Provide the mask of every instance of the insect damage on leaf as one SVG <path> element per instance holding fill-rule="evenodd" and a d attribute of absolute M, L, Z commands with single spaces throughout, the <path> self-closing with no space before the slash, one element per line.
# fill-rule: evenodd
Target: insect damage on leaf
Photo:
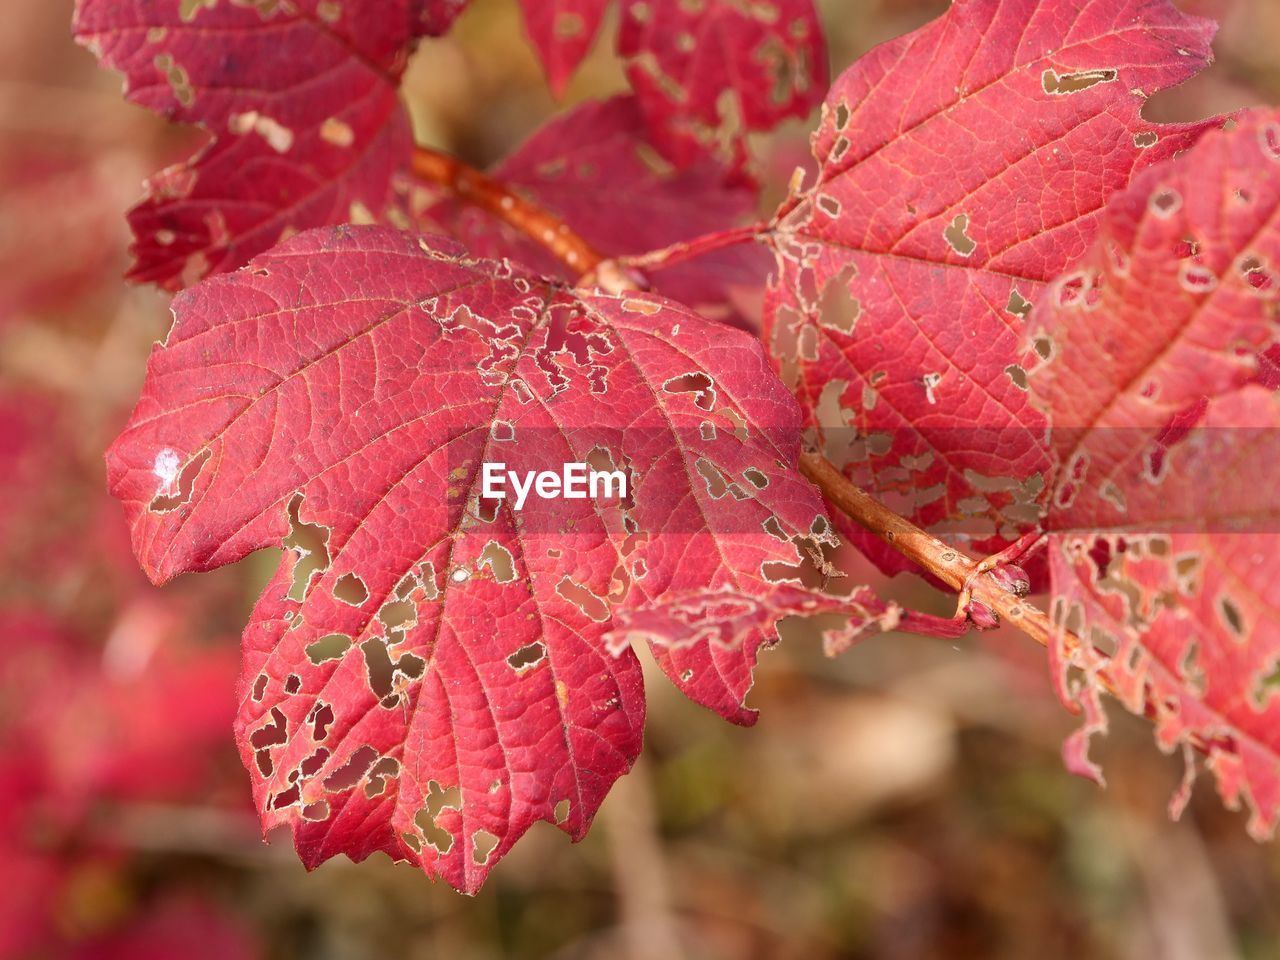
<path fill-rule="evenodd" d="M 1087 725 L 1067 743 L 1068 764 L 1083 774 L 1101 776 L 1087 756 L 1088 738 L 1106 727 L 1090 651 L 1109 654 L 1108 677 L 1129 709 L 1142 714 L 1153 703 L 1158 742 L 1167 750 L 1194 743 L 1205 751 L 1225 801 L 1251 807 L 1250 832 L 1270 837 L 1280 812 L 1280 707 L 1273 682 L 1280 653 L 1280 584 L 1270 563 L 1280 545 L 1275 522 L 1275 466 L 1280 459 L 1280 397 L 1257 382 L 1262 352 L 1275 346 L 1280 312 L 1280 157 L 1268 148 L 1280 125 L 1276 110 L 1243 115 L 1233 133 L 1210 133 L 1184 155 L 1145 172 L 1107 207 L 1091 251 L 1044 294 L 1029 322 L 1030 391 L 1052 423 L 1051 445 L 1057 472 L 1047 518 L 1054 618 L 1086 643 L 1081 650 L 1053 649 L 1060 690 L 1067 701 L 1084 705 Z M 1174 799 L 1175 814 L 1188 799 L 1186 787 Z"/>
<path fill-rule="evenodd" d="M 852 479 L 915 522 L 983 553 L 993 553 L 1036 524 L 1045 493 L 1048 467 L 1041 418 L 1028 399 L 1018 346 L 1023 319 L 1053 278 L 1087 250 L 1105 200 L 1137 172 L 1190 146 L 1212 124 L 1152 125 L 1140 113 L 1147 96 L 1195 75 L 1209 60 L 1210 22 L 1181 14 L 1166 0 L 955 0 L 946 14 L 926 27 L 875 49 L 835 81 L 813 140 L 817 180 L 796 186 L 779 211 L 773 238 L 778 265 L 766 310 L 766 339 L 779 371 L 801 398 L 814 443 Z M 849 536 L 887 569 L 903 569 L 903 559 L 868 535 L 848 529 Z"/>
<path fill-rule="evenodd" d="M 737 174 L 746 166 L 745 139 L 748 133 L 771 129 L 787 118 L 805 116 L 820 100 L 827 83 L 826 42 L 812 0 L 774 0 L 768 3 L 745 3 L 723 0 L 690 3 L 685 0 L 623 0 L 617 47 L 653 139 L 665 156 L 681 168 L 715 157 L 720 165 Z M 522 0 L 527 30 L 546 69 L 553 90 L 559 95 L 598 32 L 608 0 Z"/>
<path fill-rule="evenodd" d="M 125 73 L 127 98 L 178 122 L 203 125 L 211 141 L 190 160 L 162 171 L 149 181 L 147 197 L 130 212 L 136 261 L 129 276 L 177 290 L 210 273 L 234 269 L 283 238 L 306 228 L 370 216 L 407 223 L 400 175 L 412 145 L 410 128 L 396 91 L 410 47 L 418 37 L 442 33 L 464 5 L 456 0 L 388 0 L 377 5 L 376 15 L 366 1 L 284 0 L 278 3 L 191 3 L 186 0 L 160 0 L 143 4 L 98 0 L 77 0 L 74 35 L 104 63 Z"/>
<path fill-rule="evenodd" d="M 754 341 L 653 295 L 578 292 L 497 262 L 467 258 L 459 246 L 377 228 L 347 228 L 306 233 L 234 274 L 209 280 L 176 298 L 176 326 L 152 357 L 142 400 L 109 456 L 111 489 L 125 504 L 141 564 L 155 580 L 230 562 L 261 546 L 283 545 L 284 559 L 245 630 L 244 689 L 238 732 L 265 827 L 288 822 L 308 865 L 342 852 L 358 859 L 380 849 L 470 892 L 532 822 L 545 818 L 580 838 L 612 781 L 627 771 L 639 750 L 644 703 L 639 661 L 622 639 L 605 640 L 620 614 L 678 597 L 704 597 L 642 628 L 659 664 L 689 696 L 741 724 L 755 717 L 744 703 L 757 650 L 773 640 L 779 615 L 841 605 L 805 587 L 830 575 L 821 549 L 834 539 L 815 490 L 795 472 L 801 414 Z M 582 464 L 626 479 L 598 499 L 549 496 L 542 478 L 521 508 L 480 484 L 483 464 L 498 461 L 516 478 Z M 154 508 L 157 487 L 173 480 L 153 468 L 162 449 L 202 459 L 184 502 L 165 512 Z M 424 816 L 434 784 L 458 792 L 459 802 Z M 732 631 L 707 630 L 733 602 Z"/>

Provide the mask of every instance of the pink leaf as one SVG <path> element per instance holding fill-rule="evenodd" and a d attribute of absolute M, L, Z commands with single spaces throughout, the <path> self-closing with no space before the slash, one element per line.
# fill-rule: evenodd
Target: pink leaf
<path fill-rule="evenodd" d="M 366 4 L 325 0 L 292 0 L 271 4 L 191 2 L 184 0 L 78 0 L 75 35 L 106 64 L 125 73 L 128 99 L 176 121 L 204 126 L 212 140 L 191 160 L 163 171 L 150 181 L 148 197 L 129 213 L 135 236 L 133 278 L 177 289 L 209 273 L 234 269 L 292 232 L 329 223 L 394 216 L 404 205 L 395 180 L 408 158 L 412 135 L 396 91 L 410 46 L 420 36 L 442 32 L 461 9 L 459 0 L 392 0 L 371 11 Z"/>
<path fill-rule="evenodd" d="M 750 132 L 770 129 L 789 117 L 805 117 L 820 100 L 828 81 L 824 34 L 811 0 L 778 0 L 761 4 L 716 0 L 693 4 L 680 0 L 653 0 L 643 3 L 623 2 L 618 50 L 658 146 L 680 167 L 711 154 L 736 171 L 745 161 L 745 136 Z"/>
<path fill-rule="evenodd" d="M 821 168 L 815 184 L 795 189 L 780 211 L 775 238 L 778 268 L 766 315 L 766 336 L 784 380 L 796 389 L 820 447 L 849 477 L 919 524 L 960 539 L 975 551 L 993 553 L 1035 524 L 1048 473 L 1042 421 L 1029 404 L 1018 345 L 1023 318 L 1051 279 L 1088 249 L 1107 198 L 1139 171 L 1190 146 L 1211 123 L 1172 126 L 1147 123 L 1139 113 L 1149 95 L 1192 76 L 1208 62 L 1212 23 L 1179 14 L 1168 0 L 957 0 L 939 20 L 874 50 L 841 76 L 830 93 L 812 146 Z M 867 537 L 857 537 L 886 567 L 899 568 Z"/>
<path fill-rule="evenodd" d="M 806 116 L 820 100 L 827 83 L 827 54 L 821 25 L 811 0 L 780 0 L 762 4 L 720 0 L 692 3 L 683 0 L 623 2 L 617 47 L 655 144 L 679 169 L 714 159 L 718 167 L 739 175 L 746 165 L 746 134 L 771 129 L 787 118 Z M 608 0 L 522 0 L 527 28 L 547 72 L 553 91 L 559 95 L 598 31 Z"/>
<path fill-rule="evenodd" d="M 545 67 L 552 92 L 560 96 L 597 35 L 607 6 L 607 0 L 520 0 L 528 33 Z"/>
<path fill-rule="evenodd" d="M 1262 111 L 1244 116 L 1233 133 L 1210 133 L 1182 157 L 1147 171 L 1109 205 L 1088 255 L 1044 293 L 1030 322 L 1031 390 L 1053 423 L 1052 450 L 1057 470 L 1048 519 L 1054 614 L 1088 644 L 1110 653 L 1109 675 L 1127 708 L 1141 713 L 1152 702 L 1158 741 L 1166 751 L 1191 742 L 1204 747 L 1224 800 L 1250 804 L 1250 831 L 1260 837 L 1273 834 L 1280 805 L 1280 704 L 1274 696 L 1280 652 L 1280 584 L 1270 563 L 1280 545 L 1275 523 L 1276 462 L 1280 462 L 1280 396 L 1255 383 L 1262 351 L 1276 343 L 1280 288 L 1280 112 Z M 1063 688 L 1068 700 L 1084 702 L 1092 719 L 1071 744 L 1071 756 L 1084 768 L 1087 735 L 1105 728 L 1093 671 L 1086 669 L 1083 684 Z M 1088 663 L 1089 647 L 1073 655 L 1055 650 L 1058 671 Z"/>
<path fill-rule="evenodd" d="M 830 533 L 817 494 L 795 471 L 800 413 L 753 340 L 652 295 L 578 292 L 497 263 L 467 259 L 457 245 L 376 228 L 341 228 L 304 234 L 232 276 L 211 280 L 177 298 L 175 328 L 152 356 L 142 400 L 109 456 L 111 489 L 124 502 L 142 565 L 156 581 L 233 561 L 258 548 L 283 544 L 286 556 L 246 629 L 239 736 L 266 828 L 287 822 L 308 865 L 342 852 L 358 859 L 380 849 L 470 892 L 533 821 L 547 819 L 580 838 L 611 782 L 628 769 L 639 749 L 645 701 L 638 661 L 629 649 L 611 656 L 603 642 L 617 611 L 696 591 L 740 593 L 765 607 L 774 588 L 790 589 Z M 755 717 L 743 704 L 756 648 L 774 638 L 772 616 L 761 616 L 729 646 L 701 643 L 694 659 L 659 658 L 685 693 L 739 723 Z M 481 464 L 500 462 L 521 476 L 583 462 L 628 477 L 627 496 L 514 501 L 484 496 Z M 681 647 L 704 627 L 697 615 L 669 621 L 666 646 Z"/>

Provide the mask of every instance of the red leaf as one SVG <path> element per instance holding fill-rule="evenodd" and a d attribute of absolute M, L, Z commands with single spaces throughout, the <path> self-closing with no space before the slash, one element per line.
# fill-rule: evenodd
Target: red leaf
<path fill-rule="evenodd" d="M 806 116 L 820 100 L 827 83 L 827 57 L 824 36 L 812 0 L 777 0 L 768 4 L 747 4 L 725 0 L 689 3 L 684 0 L 654 0 L 642 3 L 623 2 L 617 47 L 655 143 L 679 168 L 697 164 L 712 156 L 733 173 L 741 172 L 746 162 L 745 137 L 750 132 L 771 129 L 787 118 Z M 598 31 L 608 0 L 522 0 L 527 28 L 546 69 L 552 89 L 559 95 Z"/>
<path fill-rule="evenodd" d="M 583 104 L 547 124 L 493 170 L 491 176 L 555 214 L 603 254 L 612 257 L 646 252 L 741 224 L 755 211 L 754 191 L 724 185 L 719 170 L 704 164 L 677 172 L 657 156 L 646 135 L 644 122 L 633 96 Z M 769 264 L 755 247 L 738 247 L 654 273 L 655 288 L 665 295 L 689 304 L 723 306 L 730 285 L 760 286 Z M 447 200 L 430 209 L 426 216 L 464 242 L 473 254 L 496 259 L 506 255 L 549 276 L 578 280 L 542 247 L 485 212 Z"/>
<path fill-rule="evenodd" d="M 1022 318 L 1050 280 L 1087 250 L 1106 199 L 1142 169 L 1191 145 L 1209 124 L 1153 125 L 1139 114 L 1148 96 L 1195 74 L 1208 60 L 1212 23 L 1179 14 L 1166 0 L 957 0 L 943 17 L 870 53 L 839 78 L 829 95 L 813 145 L 821 173 L 809 189 L 796 188 L 782 207 L 775 238 L 779 270 L 766 317 L 766 337 L 785 381 L 795 387 L 825 454 L 858 483 L 919 524 L 969 542 L 976 551 L 992 553 L 1035 524 L 1048 471 L 1040 418 L 1029 406 L 1018 344 Z M 856 538 L 883 562 L 869 537 Z"/>
<path fill-rule="evenodd" d="M 685 166 L 710 153 L 737 171 L 745 160 L 745 136 L 750 131 L 768 130 L 789 117 L 805 117 L 820 100 L 827 83 L 826 43 L 812 0 L 775 0 L 767 4 L 747 4 L 722 0 L 693 4 L 683 0 L 653 0 L 643 3 L 624 3 L 617 50 L 627 63 L 627 73 L 659 147 L 678 165 Z"/>
<path fill-rule="evenodd" d="M 556 95 L 560 96 L 597 35 L 607 6 L 607 0 L 520 0 L 527 31 L 546 70 L 550 86 Z"/>
<path fill-rule="evenodd" d="M 1280 112 L 1247 114 L 1233 133 L 1211 133 L 1182 157 L 1146 172 L 1108 206 L 1095 242 L 1080 264 L 1045 293 L 1030 322 L 1031 340 L 1042 366 L 1031 378 L 1032 395 L 1049 413 L 1057 475 L 1049 517 L 1049 556 L 1056 616 L 1082 638 L 1111 652 L 1110 678 L 1131 711 L 1153 702 L 1158 741 L 1167 750 L 1192 741 L 1205 745 L 1223 797 L 1233 805 L 1242 798 L 1252 807 L 1251 832 L 1260 837 L 1273 833 L 1280 807 L 1280 704 L 1273 695 L 1280 652 L 1280 587 L 1271 562 L 1280 546 L 1275 520 L 1275 464 L 1280 461 L 1280 397 L 1255 383 L 1262 350 L 1276 341 L 1280 291 Z M 1084 686 L 1062 689 L 1068 700 L 1084 703 L 1090 721 L 1068 744 L 1068 758 L 1077 769 L 1097 773 L 1085 754 L 1089 735 L 1105 728 L 1088 649 L 1070 655 L 1058 648 L 1057 667 L 1085 667 Z M 1185 790 L 1175 798 L 1175 813 L 1186 798 Z"/>
<path fill-rule="evenodd" d="M 148 197 L 130 212 L 136 259 L 130 277 L 175 289 L 210 273 L 234 269 L 292 232 L 333 222 L 394 216 L 404 205 L 393 181 L 408 159 L 411 142 L 408 120 L 396 93 L 410 44 L 420 36 L 443 32 L 462 7 L 460 0 L 390 0 L 373 14 L 365 4 L 310 0 L 287 0 L 271 4 L 212 3 L 183 0 L 78 0 L 75 35 L 107 65 L 125 72 L 128 99 L 179 122 L 203 125 L 212 141 L 188 162 L 163 171 L 150 181 Z"/>
<path fill-rule="evenodd" d="M 108 458 L 112 491 L 124 501 L 142 566 L 157 580 L 230 562 L 257 548 L 283 543 L 287 551 L 246 632 L 239 738 L 266 827 L 289 822 L 305 863 L 383 850 L 473 892 L 496 860 L 539 818 L 580 838 L 609 785 L 629 767 L 639 748 L 644 704 L 639 663 L 630 649 L 611 657 L 603 644 L 615 611 L 694 591 L 739 593 L 760 602 L 801 576 L 801 545 L 830 539 L 818 496 L 794 470 L 800 413 L 752 340 L 654 296 L 578 292 L 497 263 L 466 259 L 457 245 L 378 229 L 341 229 L 305 234 L 229 277 L 214 279 L 176 298 L 176 326 L 152 357 L 142 401 Z M 773 637 L 772 616 L 760 616 L 737 648 L 697 643 L 683 659 L 658 650 L 660 663 L 688 695 L 742 724 L 755 716 L 742 705 L 756 648 Z M 522 511 L 480 495 L 480 464 L 500 460 L 521 474 L 579 462 L 625 470 L 632 486 L 622 500 L 529 499 Z M 694 615 L 672 625 L 666 645 L 679 647 L 703 625 Z"/>

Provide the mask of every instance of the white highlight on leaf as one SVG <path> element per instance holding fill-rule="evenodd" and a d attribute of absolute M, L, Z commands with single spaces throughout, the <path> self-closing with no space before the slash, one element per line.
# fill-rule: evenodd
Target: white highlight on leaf
<path fill-rule="evenodd" d="M 171 448 L 165 448 L 157 453 L 153 466 L 153 473 L 160 481 L 160 492 L 173 489 L 177 479 L 181 462 L 179 454 Z"/>

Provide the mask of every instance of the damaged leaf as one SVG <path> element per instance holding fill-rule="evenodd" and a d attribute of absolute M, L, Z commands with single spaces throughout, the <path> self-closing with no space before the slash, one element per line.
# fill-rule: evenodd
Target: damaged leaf
<path fill-rule="evenodd" d="M 1179 13 L 1168 0 L 957 0 L 940 19 L 872 51 L 835 81 L 812 142 L 819 169 L 816 181 L 796 186 L 779 211 L 773 238 L 778 266 L 766 311 L 766 338 L 777 367 L 806 410 L 813 441 L 847 476 L 903 515 L 977 553 L 994 553 L 1036 524 L 1046 488 L 1048 463 L 1041 419 L 1029 402 L 1018 346 L 1023 319 L 1053 278 L 1088 249 L 1107 198 L 1140 171 L 1190 146 L 1211 123 L 1157 126 L 1142 119 L 1141 107 L 1153 93 L 1191 77 L 1208 62 L 1212 23 Z M 849 534 L 888 569 L 901 569 L 904 562 L 869 536 Z"/>
<path fill-rule="evenodd" d="M 753 340 L 653 295 L 580 292 L 498 263 L 467 258 L 457 245 L 376 228 L 343 228 L 305 233 L 231 276 L 211 279 L 177 298 L 175 328 L 153 354 L 141 402 L 108 456 L 111 487 L 127 508 L 137 555 L 153 580 L 223 565 L 261 547 L 284 545 L 284 561 L 256 607 L 245 635 L 239 738 L 265 827 L 289 823 L 305 863 L 382 850 L 470 892 L 532 823 L 543 818 L 580 838 L 611 783 L 628 769 L 640 747 L 644 700 L 639 662 L 626 645 L 604 641 L 619 612 L 663 600 L 667 614 L 653 654 L 683 692 L 739 724 L 754 720 L 744 703 L 757 650 L 775 637 L 773 596 L 830 575 L 821 549 L 834 541 L 818 495 L 795 471 L 800 413 Z M 574 463 L 625 482 L 584 499 L 498 496 L 485 465 L 514 482 Z M 730 637 L 706 636 L 709 591 L 746 599 Z"/>
<path fill-rule="evenodd" d="M 1183 156 L 1145 172 L 1109 205 L 1088 255 L 1046 291 L 1029 324 L 1028 351 L 1042 357 L 1030 378 L 1031 395 L 1050 417 L 1055 476 L 1047 521 L 1054 618 L 1085 642 L 1077 652 L 1059 643 L 1052 652 L 1063 698 L 1086 709 L 1087 725 L 1067 743 L 1072 769 L 1100 777 L 1087 755 L 1088 737 L 1106 727 L 1091 650 L 1109 654 L 1108 677 L 1130 711 L 1154 713 L 1158 743 L 1167 751 L 1193 744 L 1203 749 L 1225 801 L 1250 807 L 1250 831 L 1259 838 L 1273 835 L 1280 806 L 1280 691 L 1280 584 L 1272 562 L 1280 549 L 1275 470 L 1280 458 L 1280 396 L 1257 383 L 1263 351 L 1275 346 L 1280 303 L 1280 111 L 1246 114 L 1232 133 L 1212 132 Z M 1175 814 L 1188 799 L 1185 787 L 1174 799 Z"/>
<path fill-rule="evenodd" d="M 127 99 L 177 122 L 202 126 L 210 141 L 191 159 L 160 172 L 148 182 L 148 195 L 128 214 L 135 238 L 131 278 L 178 290 L 208 274 L 234 269 L 282 239 L 307 228 L 335 222 L 405 219 L 400 173 L 408 161 L 413 138 L 397 90 L 410 48 L 419 37 L 443 33 L 463 6 L 462 0 L 386 0 L 374 11 L 363 1 L 285 0 L 274 3 L 192 3 L 187 0 L 122 3 L 111 0 L 78 0 L 74 26 L 75 37 L 104 63 L 124 73 Z"/>
<path fill-rule="evenodd" d="M 806 116 L 821 99 L 828 77 L 825 39 L 812 0 L 776 0 L 766 3 L 708 0 L 694 4 L 684 0 L 623 0 L 617 47 L 652 137 L 664 155 L 681 168 L 715 157 L 721 167 L 740 174 L 747 163 L 745 139 L 749 133 L 770 130 L 788 118 Z M 596 35 L 609 0 L 522 0 L 527 30 L 546 69 L 553 90 L 559 95 Z"/>

